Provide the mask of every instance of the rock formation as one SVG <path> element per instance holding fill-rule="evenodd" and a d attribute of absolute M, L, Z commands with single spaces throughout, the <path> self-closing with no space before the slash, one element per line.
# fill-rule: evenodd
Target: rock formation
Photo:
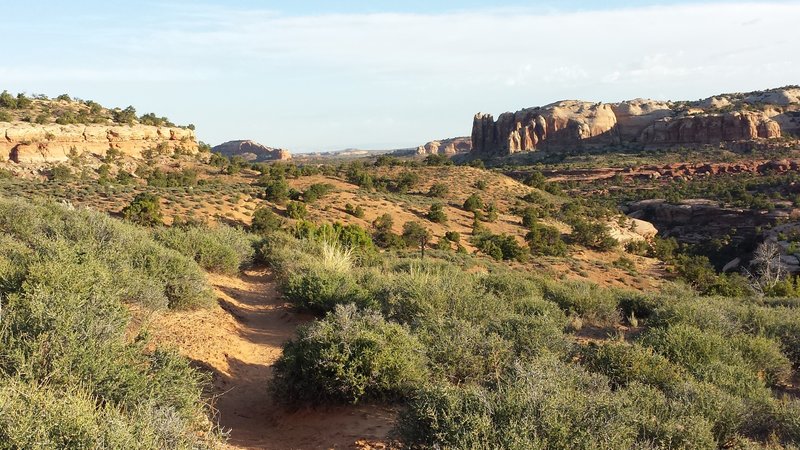
<path fill-rule="evenodd" d="M 422 146 L 419 146 L 416 150 L 416 155 L 428 155 L 437 154 L 450 156 L 461 153 L 469 153 L 472 149 L 472 142 L 470 137 L 458 137 L 454 138 L 431 141 Z"/>
<path fill-rule="evenodd" d="M 100 157 L 104 156 L 112 149 L 123 155 L 138 158 L 150 150 L 163 154 L 177 152 L 192 154 L 198 152 L 198 145 L 192 130 L 182 128 L 139 125 L 39 125 L 22 122 L 0 123 L 0 159 L 20 164 L 41 163 L 55 163 L 67 161 L 72 156 L 88 153 Z"/>
<path fill-rule="evenodd" d="M 284 149 L 268 147 L 250 140 L 236 140 L 223 143 L 212 148 L 212 152 L 219 153 L 226 157 L 239 156 L 250 162 L 260 162 L 291 159 L 291 155 L 289 151 Z"/>
<path fill-rule="evenodd" d="M 495 157 L 536 150 L 553 151 L 577 149 L 589 146 L 603 146 L 632 145 L 643 148 L 654 147 L 714 145 L 722 143 L 777 139 L 787 134 L 797 135 L 800 130 L 800 88 L 788 87 L 744 94 L 726 94 L 695 102 L 668 102 L 639 99 L 611 104 L 585 102 L 572 100 L 558 102 L 545 106 L 504 113 L 496 121 L 492 115 L 479 113 L 474 118 L 471 138 L 473 147 L 471 154 L 476 157 Z"/>

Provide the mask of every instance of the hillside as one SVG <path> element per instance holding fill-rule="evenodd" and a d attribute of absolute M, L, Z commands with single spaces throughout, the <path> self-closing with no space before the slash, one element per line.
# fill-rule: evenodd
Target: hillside
<path fill-rule="evenodd" d="M 17 165 L 17 169 L 36 167 L 45 164 L 61 163 L 82 155 L 104 158 L 110 154 L 139 159 L 151 154 L 193 154 L 199 152 L 193 126 L 178 127 L 167 119 L 151 113 L 138 116 L 134 107 L 108 109 L 95 102 L 73 99 L 66 94 L 53 99 L 42 96 L 28 97 L 24 94 L 13 95 L 4 90 L 0 97 L 0 161 Z"/>
<path fill-rule="evenodd" d="M 522 152 L 539 151 L 551 152 L 596 147 L 624 149 L 642 148 L 696 147 L 721 145 L 740 147 L 759 142 L 771 142 L 783 139 L 796 139 L 800 134 L 800 87 L 788 87 L 738 94 L 724 94 L 697 101 L 661 101 L 638 99 L 616 103 L 600 103 L 572 100 L 561 101 L 544 106 L 503 113 L 495 120 L 491 114 L 478 113 L 473 119 L 471 158 L 485 158 L 510 155 Z"/>

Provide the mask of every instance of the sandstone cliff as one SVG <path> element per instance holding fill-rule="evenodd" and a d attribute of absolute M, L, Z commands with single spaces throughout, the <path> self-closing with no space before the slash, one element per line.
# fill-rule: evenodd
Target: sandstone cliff
<path fill-rule="evenodd" d="M 419 147 L 415 150 L 417 155 L 428 155 L 437 154 L 450 156 L 462 153 L 469 153 L 472 149 L 472 141 L 470 137 L 457 137 L 455 138 L 431 141 Z"/>
<path fill-rule="evenodd" d="M 476 157 L 508 156 L 515 153 L 539 150 L 566 150 L 592 146 L 634 145 L 642 147 L 695 146 L 735 142 L 776 139 L 786 135 L 800 135 L 800 88 L 788 87 L 744 94 L 726 94 L 695 102 L 668 102 L 640 99 L 611 104 L 585 102 L 573 100 L 557 102 L 549 105 L 504 113 L 495 120 L 492 115 L 479 113 L 474 117 L 471 140 L 473 147 L 471 154 Z"/>
<path fill-rule="evenodd" d="M 212 148 L 212 152 L 219 153 L 226 157 L 239 156 L 250 162 L 259 162 L 279 160 L 287 160 L 291 159 L 291 154 L 287 149 L 271 148 L 250 140 L 236 140 L 223 143 Z"/>
<path fill-rule="evenodd" d="M 55 163 L 67 161 L 70 156 L 79 155 L 87 153 L 101 157 L 106 155 L 110 149 L 126 156 L 140 158 L 149 151 L 164 154 L 178 152 L 192 154 L 198 152 L 198 146 L 193 130 L 183 128 L 140 125 L 102 125 L 98 124 L 84 125 L 73 124 L 67 125 L 40 125 L 23 122 L 0 122 L 0 159 L 20 164 L 37 163 Z"/>

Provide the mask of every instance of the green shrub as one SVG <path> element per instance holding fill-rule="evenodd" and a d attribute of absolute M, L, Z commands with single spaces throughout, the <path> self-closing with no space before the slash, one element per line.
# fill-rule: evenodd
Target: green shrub
<path fill-rule="evenodd" d="M 275 364 L 271 391 L 280 400 L 291 403 L 314 402 L 343 402 L 356 403 L 366 400 L 391 400 L 405 397 L 427 378 L 422 346 L 406 329 L 399 325 L 386 322 L 378 313 L 371 311 L 360 311 L 353 305 L 340 305 L 324 319 L 298 330 L 298 337 L 285 345 L 283 355 Z"/>
<path fill-rule="evenodd" d="M 466 199 L 463 205 L 463 209 L 467 211 L 474 212 L 483 209 L 484 205 L 482 199 L 475 192 Z"/>
<path fill-rule="evenodd" d="M 495 235 L 486 231 L 481 232 L 474 236 L 471 241 L 480 251 L 496 260 L 515 260 L 523 262 L 527 260 L 529 252 L 517 242 L 516 238 L 507 234 Z"/>
<path fill-rule="evenodd" d="M 599 288 L 596 284 L 580 281 L 549 281 L 543 282 L 544 299 L 557 303 L 564 311 L 576 313 L 588 321 L 600 326 L 611 326 L 619 321 L 619 314 L 617 310 L 617 300 L 610 291 Z"/>
<path fill-rule="evenodd" d="M 360 206 L 361 205 L 355 206 L 349 203 L 346 203 L 344 209 L 346 213 L 351 215 L 357 218 L 363 218 L 365 214 L 365 213 L 364 209 Z"/>
<path fill-rule="evenodd" d="M 441 203 L 435 203 L 431 205 L 431 206 L 429 211 L 427 215 L 428 220 L 433 221 L 431 222 L 443 224 L 447 222 L 447 216 Z"/>
<path fill-rule="evenodd" d="M 535 255 L 556 256 L 565 256 L 567 252 L 567 247 L 561 237 L 561 233 L 558 229 L 536 223 L 528 224 L 529 231 L 526 235 L 525 238 L 529 246 L 531 253 Z"/>
<path fill-rule="evenodd" d="M 254 253 L 253 244 L 253 238 L 240 230 L 223 225 L 212 228 L 194 226 L 183 229 L 174 227 L 160 230 L 155 233 L 156 239 L 165 246 L 193 259 L 202 267 L 209 271 L 231 275 L 238 273 L 241 268 L 252 261 Z"/>
<path fill-rule="evenodd" d="M 199 267 L 191 260 L 154 242 L 147 231 L 88 210 L 73 210 L 51 203 L 25 203 L 0 200 L 0 274 L 3 303 L 3 324 L 0 328 L 0 448 L 133 448 L 216 447 L 216 437 L 210 429 L 202 396 L 205 379 L 174 352 L 153 348 L 132 326 L 127 302 L 136 301 L 149 307 L 194 306 L 209 299 L 209 288 Z"/>
<path fill-rule="evenodd" d="M 299 220 L 304 219 L 307 215 L 307 210 L 305 204 L 300 202 L 294 201 L 289 201 L 286 206 L 286 216 L 292 219 Z"/>
<path fill-rule="evenodd" d="M 687 376 L 681 368 L 674 365 L 665 357 L 655 353 L 651 349 L 635 345 L 609 342 L 602 345 L 592 345 L 584 349 L 583 353 L 584 363 L 590 370 L 607 376 L 615 387 L 623 387 L 635 382 L 653 386 L 662 390 L 669 390 L 679 385 Z"/>
<path fill-rule="evenodd" d="M 431 236 L 430 232 L 418 222 L 412 221 L 404 223 L 402 237 L 407 247 L 417 247 L 424 250 Z"/>
<path fill-rule="evenodd" d="M 408 444 L 426 447 L 459 448 L 536 448 L 559 449 L 594 449 L 600 447 L 608 449 L 631 449 L 637 436 L 636 429 L 631 425 L 621 403 L 600 380 L 572 367 L 547 359 L 519 367 L 493 390 L 477 387 L 432 386 L 424 388 L 414 395 L 399 419 L 399 433 Z"/>
<path fill-rule="evenodd" d="M 732 347 L 725 337 L 716 333 L 702 330 L 686 325 L 674 325 L 664 329 L 652 329 L 642 338 L 642 344 L 650 347 L 685 369 L 699 380 L 709 382 L 731 394 L 740 397 L 756 397 L 765 395 L 765 384 L 759 379 L 758 370 L 747 362 L 739 351 Z"/>
<path fill-rule="evenodd" d="M 162 225 L 163 221 L 160 204 L 160 198 L 150 193 L 144 192 L 137 195 L 130 204 L 121 211 L 124 218 L 129 221 L 139 225 L 150 226 Z"/>
<path fill-rule="evenodd" d="M 264 190 L 264 198 L 268 201 L 278 204 L 283 204 L 289 199 L 289 186 L 284 177 L 279 177 L 277 178 L 270 178 L 263 182 Z"/>
<path fill-rule="evenodd" d="M 258 207 L 253 213 L 250 229 L 253 233 L 261 234 L 263 235 L 272 233 L 280 229 L 283 221 L 270 207 Z"/>
<path fill-rule="evenodd" d="M 573 229 L 570 236 L 574 242 L 583 246 L 601 251 L 606 251 L 611 250 L 618 246 L 618 242 L 610 235 L 610 230 L 606 224 L 599 222 L 592 222 L 580 220 L 573 224 Z"/>
<path fill-rule="evenodd" d="M 324 197 L 330 193 L 334 189 L 333 185 L 326 183 L 316 183 L 309 186 L 302 194 L 303 200 L 308 203 L 313 203 L 319 199 Z"/>
<path fill-rule="evenodd" d="M 428 196 L 432 197 L 441 198 L 445 197 L 449 193 L 449 189 L 447 185 L 443 183 L 434 183 L 430 188 L 428 192 Z"/>
<path fill-rule="evenodd" d="M 513 344 L 496 333 L 488 333 L 478 325 L 464 320 L 453 318 L 439 318 L 425 323 L 420 333 L 420 338 L 426 348 L 431 370 L 435 375 L 455 384 L 470 383 L 485 383 L 497 381 L 514 357 Z"/>

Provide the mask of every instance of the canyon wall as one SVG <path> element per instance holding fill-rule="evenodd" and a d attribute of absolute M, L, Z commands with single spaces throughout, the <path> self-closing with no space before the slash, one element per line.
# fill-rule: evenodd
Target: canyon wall
<path fill-rule="evenodd" d="M 0 159 L 20 164 L 65 162 L 72 156 L 88 153 L 100 157 L 105 156 L 111 149 L 123 155 L 141 159 L 149 150 L 164 154 L 176 152 L 192 154 L 198 152 L 198 145 L 193 130 L 174 127 L 161 127 L 141 125 L 37 125 L 24 122 L 0 122 Z"/>
<path fill-rule="evenodd" d="M 694 102 L 668 102 L 639 99 L 616 103 L 595 103 L 573 100 L 563 101 L 544 106 L 503 113 L 495 120 L 492 115 L 479 113 L 474 117 L 472 132 L 472 155 L 476 157 L 500 157 L 528 151 L 547 150 L 559 151 L 593 147 L 633 145 L 643 148 L 712 145 L 721 143 L 778 139 L 788 134 L 794 136 L 800 135 L 800 88 L 783 88 L 749 94 L 728 94 Z"/>

